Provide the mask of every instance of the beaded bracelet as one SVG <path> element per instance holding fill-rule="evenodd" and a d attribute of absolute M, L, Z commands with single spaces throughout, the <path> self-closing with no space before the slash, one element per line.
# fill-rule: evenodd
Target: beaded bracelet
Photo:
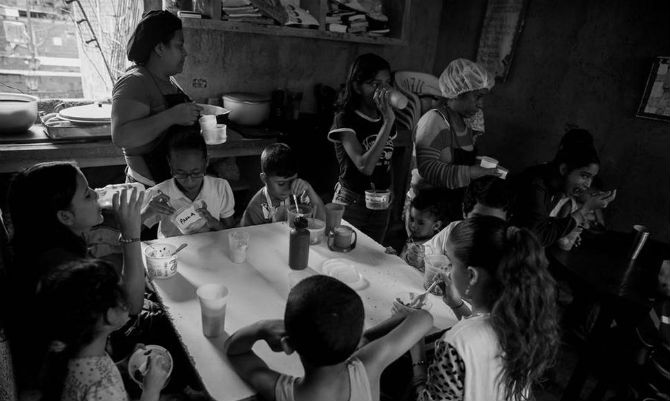
<path fill-rule="evenodd" d="M 422 366 L 426 364 L 425 360 L 422 360 L 415 362 L 411 365 L 414 367 L 418 366 Z"/>
<path fill-rule="evenodd" d="M 142 241 L 139 239 L 141 238 L 126 238 L 121 235 L 120 234 L 118 241 L 122 244 L 129 244 Z"/>

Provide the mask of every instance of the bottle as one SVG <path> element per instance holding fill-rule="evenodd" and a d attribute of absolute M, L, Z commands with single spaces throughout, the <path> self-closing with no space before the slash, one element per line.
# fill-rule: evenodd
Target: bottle
<path fill-rule="evenodd" d="M 306 268 L 308 264 L 309 250 L 310 234 L 308 230 L 307 231 L 308 222 L 305 217 L 299 216 L 294 219 L 294 228 L 290 231 L 289 246 L 289 267 L 294 270 L 302 270 Z"/>

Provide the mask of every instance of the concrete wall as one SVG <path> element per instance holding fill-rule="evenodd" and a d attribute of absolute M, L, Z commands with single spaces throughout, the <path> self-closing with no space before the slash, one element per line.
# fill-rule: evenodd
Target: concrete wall
<path fill-rule="evenodd" d="M 618 198 L 607 210 L 609 225 L 615 230 L 628 231 L 632 224 L 645 224 L 651 228 L 653 237 L 670 242 L 670 123 L 634 117 L 655 56 L 670 56 L 670 3 L 666 0 L 602 0 L 530 0 L 525 27 L 520 37 L 507 82 L 498 84 L 487 99 L 486 112 L 487 133 L 481 145 L 482 152 L 499 158 L 503 164 L 516 171 L 533 164 L 552 159 L 566 124 L 575 124 L 592 131 L 602 161 L 601 176 L 606 188 L 618 188 Z M 437 76 L 454 57 L 476 57 L 478 37 L 486 5 L 486 0 L 447 0 L 444 6 L 434 69 Z"/>
<path fill-rule="evenodd" d="M 337 89 L 344 82 L 348 67 L 358 54 L 374 52 L 389 60 L 393 69 L 409 69 L 428 72 L 433 68 L 443 0 L 414 0 L 411 9 L 412 21 L 408 46 L 383 46 L 324 40 L 194 29 L 184 29 L 186 47 L 189 54 L 183 73 L 176 77 L 191 96 L 202 99 L 229 92 L 242 91 L 268 93 L 278 88 L 302 91 L 304 95 L 301 112 L 315 112 L 313 85 L 319 82 Z M 207 79 L 207 88 L 201 88 L 193 86 L 193 79 Z"/>

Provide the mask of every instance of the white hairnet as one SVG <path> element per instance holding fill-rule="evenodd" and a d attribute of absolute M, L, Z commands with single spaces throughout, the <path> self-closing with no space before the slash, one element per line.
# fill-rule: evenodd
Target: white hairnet
<path fill-rule="evenodd" d="M 475 90 L 484 89 L 491 89 L 495 84 L 493 75 L 488 72 L 484 67 L 474 62 L 467 59 L 462 58 L 451 61 L 439 77 L 439 86 L 443 96 L 447 98 L 454 98 L 463 93 Z"/>

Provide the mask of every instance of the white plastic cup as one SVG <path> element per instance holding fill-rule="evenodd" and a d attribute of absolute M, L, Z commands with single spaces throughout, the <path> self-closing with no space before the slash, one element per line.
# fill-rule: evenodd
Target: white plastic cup
<path fill-rule="evenodd" d="M 205 131 L 206 130 L 212 130 L 216 128 L 217 124 L 217 120 L 215 115 L 203 115 L 198 119 L 201 129 L 201 130 Z"/>
<path fill-rule="evenodd" d="M 395 89 L 389 89 L 389 101 L 392 107 L 399 109 L 404 109 L 407 105 L 409 101 L 407 97 L 399 91 Z"/>
<path fill-rule="evenodd" d="M 506 179 L 507 175 L 509 171 L 508 169 L 501 167 L 498 166 L 497 169 L 498 174 L 499 172 L 499 178 L 504 179 L 502 180 Z"/>
<path fill-rule="evenodd" d="M 212 128 L 203 128 L 201 131 L 206 144 L 210 145 L 214 145 L 224 143 L 227 139 L 227 126 L 224 124 L 217 124 Z"/>
<path fill-rule="evenodd" d="M 390 205 L 391 193 L 389 190 L 380 190 L 376 191 L 370 190 L 365 190 L 365 200 L 367 208 L 373 210 L 383 210 L 388 209 Z"/>
<path fill-rule="evenodd" d="M 123 189 L 128 189 L 129 191 L 135 188 L 140 192 L 145 191 L 145 187 L 143 184 L 135 182 L 137 183 L 133 183 L 111 184 L 106 186 L 102 188 L 96 188 L 95 191 L 99 197 L 97 201 L 99 206 L 104 209 L 110 209 L 113 207 L 112 202 L 113 195 L 118 192 L 120 193 Z"/>
<path fill-rule="evenodd" d="M 246 260 L 249 237 L 250 237 L 248 232 L 239 230 L 235 230 L 228 233 L 229 248 L 230 253 L 229 254 L 230 258 L 233 263 L 244 263 Z"/>
<path fill-rule="evenodd" d="M 201 311 L 203 335 L 206 337 L 217 337 L 225 333 L 225 319 L 228 291 L 227 287 L 221 284 L 206 284 L 199 287 L 196 291 L 201 307 Z"/>
<path fill-rule="evenodd" d="M 433 255 L 426 255 L 424 258 L 425 265 L 424 276 L 424 288 L 428 289 L 436 279 L 439 273 L 446 272 L 449 264 L 449 259 L 445 255 L 441 254 L 437 254 Z M 437 286 L 431 291 L 435 294 L 439 295 L 442 293 Z"/>
<path fill-rule="evenodd" d="M 483 156 L 482 158 L 481 156 L 480 166 L 486 168 L 495 168 L 497 167 L 499 162 L 495 159 L 487 156 Z"/>
<path fill-rule="evenodd" d="M 147 271 L 149 276 L 153 279 L 163 279 L 171 277 L 177 272 L 177 255 L 172 255 L 176 249 L 175 245 L 157 243 L 146 247 L 144 250 Z"/>

